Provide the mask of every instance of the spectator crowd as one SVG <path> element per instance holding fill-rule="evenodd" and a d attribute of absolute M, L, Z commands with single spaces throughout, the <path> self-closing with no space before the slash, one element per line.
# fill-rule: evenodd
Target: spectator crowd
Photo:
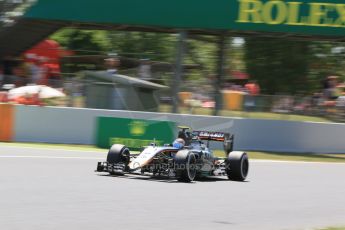
<path fill-rule="evenodd" d="M 60 70 L 59 65 L 48 61 L 49 59 L 42 57 L 37 57 L 32 55 L 26 57 L 23 59 L 9 60 L 5 60 L 0 68 L 0 86 L 3 87 L 3 85 L 12 85 L 16 87 L 24 86 L 30 84 L 44 85 L 48 85 L 53 87 L 57 87 L 61 85 Z"/>

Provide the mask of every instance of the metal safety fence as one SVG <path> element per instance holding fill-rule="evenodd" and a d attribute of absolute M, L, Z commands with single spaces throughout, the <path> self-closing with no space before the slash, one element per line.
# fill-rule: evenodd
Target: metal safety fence
<path fill-rule="evenodd" d="M 244 92 L 233 92 L 242 96 L 230 98 L 223 96 L 223 103 L 221 115 L 228 116 L 234 116 L 272 119 L 288 119 L 283 115 L 298 115 L 303 116 L 324 118 L 336 122 L 345 122 L 345 98 L 341 95 L 338 99 L 331 101 L 325 100 L 322 96 L 304 95 L 250 95 Z M 50 105 L 87 108 L 86 100 L 88 96 L 86 92 L 89 86 L 96 83 L 93 81 L 83 79 L 80 74 L 64 74 L 59 79 L 49 79 L 46 83 L 47 85 L 61 90 L 66 94 L 66 98 L 55 100 L 48 100 L 46 104 Z M 190 82 L 186 82 L 183 86 L 178 99 L 180 106 L 180 112 L 185 113 L 207 115 L 211 115 L 214 107 L 212 87 L 208 90 L 201 90 Z M 155 95 L 160 105 L 159 111 L 163 112 L 172 112 L 172 100 L 175 100 L 170 86 L 166 89 L 160 91 Z M 166 74 L 166 79 L 165 83 L 169 86 L 173 85 L 171 74 Z M 7 76 L 14 87 L 18 79 L 13 76 Z M 2 92 L 7 91 L 6 85 L 1 84 Z M 0 101 L 3 100 L 3 92 L 0 96 Z M 0 82 L 5 78 L 2 75 Z M 236 105 L 231 107 L 227 104 Z M 307 117 L 301 120 L 308 120 Z"/>

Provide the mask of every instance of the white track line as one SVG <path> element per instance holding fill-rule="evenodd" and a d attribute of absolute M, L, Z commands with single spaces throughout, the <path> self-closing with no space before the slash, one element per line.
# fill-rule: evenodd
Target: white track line
<path fill-rule="evenodd" d="M 37 147 L 20 146 L 10 145 L 1 145 L 0 143 L 0 147 L 15 148 L 27 149 L 36 150 L 60 151 L 69 152 L 77 152 L 82 153 L 80 152 L 91 153 L 102 153 L 102 151 L 100 150 L 90 150 L 74 149 L 76 150 L 70 149 L 59 148 Z M 344 164 L 345 166 L 345 163 L 341 162 L 321 162 L 303 161 L 299 161 L 277 160 L 267 160 L 253 159 L 255 160 L 250 160 L 250 162 L 257 163 L 278 163 L 299 164 Z M 53 159 L 76 159 L 97 160 L 104 160 L 104 158 L 88 157 L 70 157 L 48 156 L 12 156 L 8 155 L 8 156 L 5 155 L 1 156 L 0 154 L 0 158 L 32 158 Z M 105 149 L 103 153 L 107 152 Z"/>
<path fill-rule="evenodd" d="M 316 162 L 310 161 L 296 161 L 280 160 L 265 160 L 253 159 L 255 160 L 250 160 L 250 162 L 261 163 L 281 163 L 298 164 L 344 164 L 345 166 L 345 162 L 320 162 L 314 161 Z"/>
<path fill-rule="evenodd" d="M 33 156 L 35 155 L 29 156 L 16 156 L 4 155 L 0 155 L 0 158 L 14 158 L 41 159 L 66 159 L 85 160 L 97 160 L 104 161 L 105 159 L 106 158 L 90 157 L 70 157 L 50 156 Z M 336 164 L 345 165 L 345 163 L 341 162 L 318 162 L 298 161 L 293 161 L 273 160 L 259 160 L 253 159 L 255 160 L 250 160 L 250 162 L 255 163 L 278 163 L 297 164 Z"/>
<path fill-rule="evenodd" d="M 28 158 L 45 159 L 70 159 L 87 160 L 104 160 L 104 158 L 88 157 L 66 157 L 50 156 L 12 156 L 0 155 L 0 158 Z"/>
<path fill-rule="evenodd" d="M 98 149 L 93 150 L 81 149 L 71 149 L 59 148 L 51 147 L 53 148 L 45 147 L 37 147 L 23 146 L 5 145 L 1 145 L 0 143 L 0 147 L 22 149 L 40 150 L 56 151 L 73 152 L 79 152 L 96 153 L 105 153 L 108 151 L 106 150 L 103 151 Z"/>

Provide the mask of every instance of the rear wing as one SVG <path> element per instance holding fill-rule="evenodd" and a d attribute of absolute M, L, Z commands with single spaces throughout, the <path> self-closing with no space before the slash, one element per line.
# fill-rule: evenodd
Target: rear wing
<path fill-rule="evenodd" d="M 229 133 L 221 132 L 200 131 L 193 131 L 193 135 L 194 137 L 198 137 L 201 140 L 212 141 L 223 142 L 224 150 L 226 154 L 228 154 L 233 151 L 234 137 L 234 135 Z"/>
<path fill-rule="evenodd" d="M 230 137 L 230 134 L 228 133 L 218 132 L 200 131 L 193 131 L 193 136 L 195 136 L 201 139 L 202 140 L 214 141 L 218 141 L 222 142 L 224 141 Z"/>

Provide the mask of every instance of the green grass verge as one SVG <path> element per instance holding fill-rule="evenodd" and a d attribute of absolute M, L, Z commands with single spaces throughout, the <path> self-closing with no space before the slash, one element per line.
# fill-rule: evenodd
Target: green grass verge
<path fill-rule="evenodd" d="M 247 151 L 248 155 L 250 159 L 269 160 L 293 161 L 319 162 L 330 162 L 341 163 L 345 163 L 345 154 L 323 154 L 301 153 L 289 153 L 267 152 L 261 152 Z M 219 156 L 220 157 L 224 157 L 224 152 L 220 151 L 215 151 L 215 155 Z"/>
<path fill-rule="evenodd" d="M 8 146 L 23 147 L 42 148 L 61 149 L 81 151 L 103 152 L 107 151 L 105 150 L 107 149 L 102 149 L 95 146 L 90 145 L 86 145 L 66 144 L 59 144 L 39 143 L 8 143 L 0 142 L 0 146 Z"/>
<path fill-rule="evenodd" d="M 220 116 L 231 117 L 239 117 L 243 118 L 262 119 L 281 120 L 298 121 L 321 122 L 331 122 L 330 120 L 325 118 L 319 117 L 299 115 L 282 114 L 266 112 L 255 112 L 235 111 L 223 110 L 220 112 Z M 180 113 L 184 114 L 205 115 L 212 115 L 213 111 L 212 109 L 202 108 L 195 108 L 191 110 L 186 107 L 180 107 L 179 109 Z M 159 109 L 160 112 L 164 112 L 169 113 L 172 111 L 172 107 L 168 105 L 161 105 Z"/>
<path fill-rule="evenodd" d="M 294 161 L 321 162 L 332 162 L 345 163 L 345 154 L 322 154 L 300 153 L 289 153 L 267 152 L 262 152 L 248 151 L 249 159 L 273 160 Z M 108 149 L 103 149 L 95 147 L 96 146 L 82 145 L 58 144 L 34 143 L 1 143 L 0 141 L 0 146 L 8 146 L 27 147 L 40 148 L 63 149 L 69 150 L 84 151 L 101 152 L 106 153 Z M 224 152 L 219 150 L 215 150 L 215 155 L 219 157 L 224 157 Z"/>
<path fill-rule="evenodd" d="M 329 227 L 327 228 L 323 228 L 317 230 L 345 230 L 345 227 Z"/>

